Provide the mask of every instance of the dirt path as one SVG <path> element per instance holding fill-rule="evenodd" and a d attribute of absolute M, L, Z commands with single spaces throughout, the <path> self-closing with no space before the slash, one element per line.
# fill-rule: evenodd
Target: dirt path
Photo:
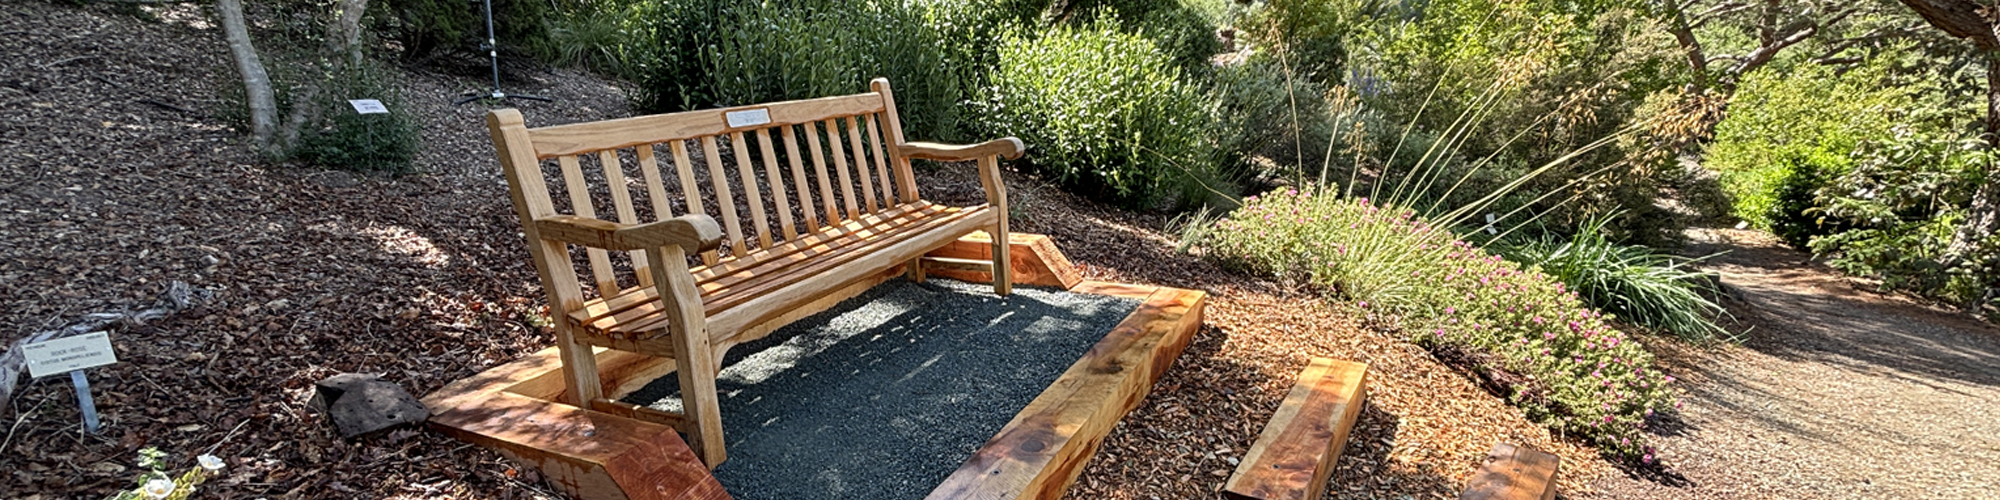
<path fill-rule="evenodd" d="M 1685 426 L 1661 442 L 1673 473 L 1641 478 L 1618 474 L 1594 484 L 1605 498 L 1989 498 L 2000 486 L 2000 329 L 1911 301 L 1857 290 L 1851 282 L 1761 234 L 1744 231 L 1712 231 L 1696 234 L 1699 253 L 1730 250 L 1710 266 L 1742 300 L 1731 307 L 1739 322 L 1732 331 L 1749 328 L 1744 344 L 1712 350 L 1671 352 L 1664 356 L 1685 378 Z"/>

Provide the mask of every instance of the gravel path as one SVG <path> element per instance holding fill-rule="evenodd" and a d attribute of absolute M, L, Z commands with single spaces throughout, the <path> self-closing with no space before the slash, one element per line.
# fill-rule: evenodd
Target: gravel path
<path fill-rule="evenodd" d="M 1612 475 L 1596 485 L 1607 498 L 1990 498 L 2000 485 L 2000 335 L 1994 327 L 1906 300 L 1856 290 L 1855 284 L 1822 267 L 1806 263 L 1805 254 L 1780 247 L 1766 236 L 1744 231 L 1702 232 L 1701 253 L 1730 249 L 1710 267 L 1743 299 L 1732 308 L 1739 322 L 1731 331 L 1749 328 L 1744 344 L 1704 351 L 1654 344 L 1685 378 L 1685 428 L 1662 442 L 1674 471 L 1645 478 Z"/>
<path fill-rule="evenodd" d="M 738 500 L 790 499 L 921 499 L 1138 305 L 1138 300 L 1022 287 L 1006 299 L 993 296 L 990 286 L 942 280 L 921 284 L 894 279 L 832 309 L 794 323 L 761 340 L 732 349 L 718 380 L 730 457 L 714 474 Z M 665 376 L 627 399 L 679 411 L 677 378 Z"/>

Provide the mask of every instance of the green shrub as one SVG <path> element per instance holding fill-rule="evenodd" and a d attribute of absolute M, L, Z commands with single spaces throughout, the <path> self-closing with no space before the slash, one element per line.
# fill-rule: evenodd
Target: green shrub
<path fill-rule="evenodd" d="M 483 5 L 463 0 L 387 0 L 370 6 L 369 10 L 375 32 L 395 42 L 404 60 L 417 60 L 442 51 L 475 51 L 487 38 Z M 493 0 L 494 32 L 504 52 L 546 58 L 549 43 L 546 22 L 554 13 L 550 2 L 534 0 Z"/>
<path fill-rule="evenodd" d="M 628 5 L 615 2 L 606 2 L 599 4 L 592 4 L 553 17 L 547 27 L 547 55 L 550 63 L 587 68 L 605 75 L 629 79 L 639 78 L 641 74 L 638 70 L 643 58 L 652 55 L 645 41 L 645 25 L 649 4 L 637 3 Z"/>
<path fill-rule="evenodd" d="M 1608 312 L 1617 319 L 1698 342 L 1709 341 L 1726 332 L 1714 323 L 1713 318 L 1724 313 L 1723 309 L 1708 298 L 1708 277 L 1692 268 L 1693 261 L 1660 253 L 1648 247 L 1617 244 L 1606 236 L 1605 229 L 1612 217 L 1606 216 L 1587 223 L 1567 241 L 1550 236 L 1501 249 L 1508 259 L 1525 264 L 1562 282 L 1595 309 Z"/>
<path fill-rule="evenodd" d="M 1811 237 L 1831 233 L 1834 229 L 1821 226 L 1811 192 L 1852 167 L 1851 152 L 1864 140 L 1887 136 L 1889 125 L 1909 100 L 1905 90 L 1895 87 L 1878 87 L 1869 83 L 1882 75 L 1882 68 L 1864 67 L 1846 75 L 1835 75 L 1832 70 L 1816 65 L 1802 65 L 1790 71 L 1765 71 L 1746 76 L 1703 159 L 1704 165 L 1721 173 L 1723 189 L 1734 199 L 1733 212 L 1738 218 L 1784 237 L 1788 243 L 1803 248 Z"/>
<path fill-rule="evenodd" d="M 1617 221 L 1616 236 L 1644 241 L 1668 241 L 1680 233 L 1674 219 L 1655 207 L 1660 174 L 1653 163 L 1631 161 L 1632 152 L 1653 146 L 1643 141 L 1614 140 L 1635 124 L 1634 115 L 1652 90 L 1630 80 L 1676 54 L 1672 40 L 1646 28 L 1651 24 L 1628 4 L 1605 2 L 1564 3 L 1469 0 L 1416 6 L 1383 4 L 1362 11 L 1366 17 L 1354 38 L 1376 49 L 1353 54 L 1349 82 L 1369 112 L 1381 115 L 1391 138 L 1403 137 L 1419 146 L 1414 156 L 1384 147 L 1373 163 L 1390 164 L 1381 180 L 1386 186 L 1366 186 L 1365 192 L 1381 191 L 1382 197 L 1424 202 L 1413 206 L 1457 206 L 1470 193 L 1485 193 L 1546 165 L 1556 165 L 1531 179 L 1519 191 L 1532 195 L 1505 197 L 1489 208 L 1496 213 L 1533 213 L 1552 227 L 1574 227 L 1593 216 L 1622 210 L 1632 214 Z M 1445 154 L 1443 163 L 1424 158 L 1428 150 Z M 1417 141 L 1403 129 L 1444 141 Z M 1592 145 L 1608 138 L 1615 142 L 1601 147 Z M 1415 192 L 1408 196 L 1391 195 L 1401 190 Z"/>
<path fill-rule="evenodd" d="M 384 80 L 380 69 L 363 65 L 327 82 L 321 90 L 320 113 L 321 122 L 301 131 L 298 145 L 292 153 L 298 158 L 323 167 L 348 170 L 405 173 L 414 171 L 412 161 L 421 145 L 419 126 L 397 94 L 397 88 Z M 348 99 L 379 99 L 389 109 L 388 113 L 360 114 L 349 104 Z"/>
<path fill-rule="evenodd" d="M 1256 58 L 1246 63 L 1220 67 L 1215 70 L 1210 92 L 1215 120 L 1213 132 L 1209 132 L 1211 160 L 1221 177 L 1238 183 L 1261 176 L 1298 178 L 1301 173 L 1313 179 L 1325 164 L 1327 145 L 1336 133 L 1333 129 L 1323 86 L 1304 78 L 1288 78 L 1279 64 L 1266 58 Z M 1280 171 L 1263 172 L 1253 157 L 1268 158 Z"/>
<path fill-rule="evenodd" d="M 1674 407 L 1673 378 L 1655 369 L 1652 354 L 1609 325 L 1603 315 L 1589 309 L 1577 293 L 1548 275 L 1521 267 L 1469 244 L 1405 208 L 1325 194 L 1289 191 L 1251 198 L 1209 232 L 1203 246 L 1213 256 L 1233 266 L 1315 286 L 1332 300 L 1351 301 L 1356 307 L 1397 316 L 1410 340 L 1441 354 L 1467 351 L 1500 374 L 1494 378 L 1510 402 L 1524 409 L 1528 417 L 1562 433 L 1583 438 L 1612 453 L 1651 461 L 1643 430 L 1651 414 Z"/>
<path fill-rule="evenodd" d="M 1972 133 L 1925 132 L 1914 126 L 1898 126 L 1888 138 L 1864 142 L 1855 153 L 1855 166 L 1817 190 L 1815 201 L 1826 218 L 1836 220 L 1848 229 L 1812 239 L 1810 247 L 1832 266 L 1848 274 L 1878 278 L 1884 290 L 1910 291 L 1961 305 L 1977 305 L 1990 287 L 2000 283 L 2000 271 L 1987 263 L 1998 254 L 1988 253 L 1983 245 L 1964 256 L 1951 256 L 1946 252 L 1979 184 L 1985 181 L 1985 170 L 1993 155 Z"/>
<path fill-rule="evenodd" d="M 1285 63 L 1299 76 L 1323 84 L 1339 84 L 1345 80 L 1344 70 L 1347 61 L 1346 40 L 1351 34 L 1352 18 L 1360 15 L 1355 10 L 1361 3 L 1330 0 L 1271 0 L 1258 6 L 1242 24 L 1241 31 L 1246 38 L 1281 51 L 1285 54 Z"/>
<path fill-rule="evenodd" d="M 960 61 L 969 51 L 952 45 L 951 32 L 930 22 L 930 11 L 920 4 L 900 2 L 821 2 L 753 3 L 696 0 L 662 4 L 651 27 L 654 51 L 640 70 L 639 108 L 648 112 L 666 112 L 865 92 L 870 79 L 887 76 L 896 90 L 898 110 L 911 137 L 926 140 L 955 140 L 963 138 L 962 107 L 979 67 L 972 61 Z"/>
<path fill-rule="evenodd" d="M 1203 72 L 1208 66 L 1210 57 L 1221 51 L 1221 44 L 1215 33 L 1227 8 L 1221 0 L 998 0 L 994 8 L 1016 25 L 1039 28 L 1056 26 L 1085 27 L 1104 21 L 1113 22 L 1127 33 L 1140 35 L 1149 39 L 1179 67 L 1188 72 Z"/>
<path fill-rule="evenodd" d="M 999 50 L 999 65 L 990 75 L 992 95 L 984 102 L 992 131 L 1020 136 L 1031 148 L 1023 165 L 1074 192 L 1131 206 L 1146 206 L 1163 198 L 1181 202 L 1203 199 L 1214 177 L 1202 151 L 1203 134 L 1211 126 L 1201 91 L 1181 81 L 1181 72 L 1150 39 L 1121 32 L 1107 19 L 1083 27 L 1054 29 L 1040 36 L 1018 31 L 1007 34 Z"/>

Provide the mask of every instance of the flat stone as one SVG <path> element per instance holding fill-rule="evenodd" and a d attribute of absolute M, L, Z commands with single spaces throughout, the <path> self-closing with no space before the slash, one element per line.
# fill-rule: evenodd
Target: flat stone
<path fill-rule="evenodd" d="M 402 388 L 375 375 L 344 373 L 318 381 L 311 405 L 330 418 L 342 438 L 353 438 L 396 427 L 424 422 L 429 417 L 427 408 Z"/>

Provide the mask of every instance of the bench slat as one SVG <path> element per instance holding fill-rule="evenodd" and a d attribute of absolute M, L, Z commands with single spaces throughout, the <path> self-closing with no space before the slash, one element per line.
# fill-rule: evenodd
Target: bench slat
<path fill-rule="evenodd" d="M 698 182 L 692 170 L 692 164 L 684 141 L 680 140 L 668 140 L 682 190 L 682 198 L 687 206 L 687 214 L 698 214 L 705 213 Z M 700 254 L 704 264 L 712 265 L 718 260 L 717 251 L 708 249 Z"/>
<path fill-rule="evenodd" d="M 699 288 L 704 295 L 734 286 L 763 274 L 773 273 L 795 264 L 822 257 L 922 222 L 928 217 L 949 211 L 946 207 L 910 204 L 879 218 L 871 217 L 847 222 L 841 225 L 756 255 L 752 258 L 737 259 L 693 271 Z M 650 289 L 638 288 L 616 297 L 589 303 L 569 315 L 574 324 L 601 331 L 610 331 L 614 325 L 657 313 L 657 294 Z"/>
<path fill-rule="evenodd" d="M 598 159 L 607 180 L 607 185 L 614 203 L 614 211 L 621 223 L 628 224 L 638 224 L 638 219 L 619 153 L 615 150 L 598 151 Z M 649 272 L 645 253 L 642 249 L 628 252 L 639 286 L 650 286 L 653 282 Z"/>
<path fill-rule="evenodd" d="M 852 117 L 847 122 L 847 129 L 851 154 L 854 161 L 854 166 L 865 202 L 864 205 L 870 214 L 881 210 L 875 193 L 873 177 L 870 173 L 868 157 L 865 153 L 865 146 L 859 130 L 860 117 Z"/>
<path fill-rule="evenodd" d="M 578 217 L 595 218 L 596 214 L 578 158 L 573 155 L 558 157 L 558 162 L 573 211 Z M 606 250 L 587 247 L 586 252 L 599 295 L 610 296 L 619 292 Z"/>
<path fill-rule="evenodd" d="M 1223 488 L 1224 497 L 1237 500 L 1315 500 L 1320 498 L 1362 407 L 1365 394 L 1366 364 L 1315 357 L 1301 372 L 1291 390 Z"/>
<path fill-rule="evenodd" d="M 740 305 L 772 291 L 838 268 L 849 262 L 924 233 L 963 220 L 976 212 L 968 211 L 947 211 L 934 214 L 897 227 L 880 229 L 854 237 L 820 245 L 813 249 L 811 258 L 790 261 L 785 259 L 768 261 L 762 265 L 738 272 L 723 286 L 711 286 L 703 298 L 704 310 L 711 316 Z M 663 327 L 666 318 L 656 312 L 660 306 L 659 300 L 639 302 L 636 306 L 618 313 L 614 318 L 598 318 L 589 328 L 615 337 L 627 334 L 647 332 Z"/>
<path fill-rule="evenodd" d="M 843 283 L 864 278 L 873 271 L 886 270 L 920 256 L 923 252 L 949 241 L 955 231 L 970 231 L 987 222 L 994 212 L 991 208 L 982 206 L 925 219 L 921 225 L 892 233 L 889 237 L 871 240 L 863 247 L 840 253 L 830 258 L 812 260 L 808 266 L 803 266 L 753 282 L 742 283 L 730 289 L 730 293 L 704 305 L 708 312 L 711 337 L 719 342 L 737 338 L 738 329 L 753 325 L 756 318 L 779 316 L 785 311 L 769 309 L 798 303 L 816 293 L 834 288 Z M 662 328 L 664 320 L 621 327 L 618 331 L 641 332 Z M 739 288 L 758 293 L 736 293 Z M 746 307 L 751 301 L 759 305 Z"/>
<path fill-rule="evenodd" d="M 832 178 L 827 168 L 824 150 L 821 143 L 821 134 L 816 123 L 802 124 L 815 168 L 823 206 L 824 223 L 829 226 L 835 225 L 844 219 L 837 208 L 837 203 L 832 186 Z"/>
<path fill-rule="evenodd" d="M 799 200 L 800 211 L 803 216 L 808 231 L 817 231 L 819 227 L 819 221 L 815 211 L 815 205 L 813 200 L 811 187 L 805 172 L 795 136 L 794 127 L 789 125 L 779 127 L 787 156 L 793 176 L 792 183 Z"/>
<path fill-rule="evenodd" d="M 741 132 L 732 132 L 729 137 L 732 151 L 741 183 L 740 187 L 743 192 L 749 207 L 751 217 L 760 249 L 772 247 L 771 235 L 763 206 L 761 191 L 758 184 L 749 148 Z M 747 248 L 748 242 L 742 243 Z"/>
<path fill-rule="evenodd" d="M 798 234 L 794 224 L 781 168 L 776 158 L 769 129 L 757 129 L 755 135 L 761 154 L 780 227 L 783 232 L 782 241 L 791 241 L 797 238 Z"/>
<path fill-rule="evenodd" d="M 583 123 L 560 125 L 528 130 L 533 149 L 541 159 L 679 140 L 689 140 L 757 128 L 804 123 L 835 117 L 881 112 L 884 108 L 884 99 L 877 93 L 859 94 L 718 109 L 699 110 Z M 759 110 L 767 110 L 770 121 L 729 128 L 726 113 Z"/>
<path fill-rule="evenodd" d="M 759 265 L 766 260 L 785 258 L 808 258 L 819 254 L 807 251 L 829 245 L 838 246 L 840 241 L 862 237 L 859 232 L 870 229 L 887 230 L 913 223 L 925 213 L 944 208 L 922 203 L 904 205 L 884 213 L 879 217 L 843 223 L 803 237 L 799 240 L 759 252 L 755 258 L 734 259 L 692 270 L 698 285 L 709 290 L 722 285 L 715 283 L 722 278 Z M 569 315 L 580 325 L 592 325 L 598 320 L 636 306 L 643 302 L 653 300 L 650 296 L 644 297 L 621 295 L 587 303 Z"/>
<path fill-rule="evenodd" d="M 746 253 L 745 240 L 733 195 L 729 187 L 719 154 L 719 148 L 714 136 L 705 136 L 700 139 L 703 152 L 718 207 L 722 215 L 723 225 L 729 238 L 729 257 L 740 257 Z"/>
<path fill-rule="evenodd" d="M 843 204 L 845 211 L 842 220 L 857 218 L 860 214 L 857 209 L 856 198 L 854 191 L 853 179 L 848 168 L 846 157 L 840 136 L 840 127 L 837 119 L 829 119 L 824 122 L 828 148 L 834 164 Z"/>
<path fill-rule="evenodd" d="M 878 127 L 875 114 L 865 115 L 866 121 L 866 127 L 865 132 L 870 146 L 870 150 L 877 170 L 877 177 L 881 184 L 881 196 L 885 207 L 897 204 L 899 198 L 895 196 L 891 186 L 896 183 L 889 169 L 887 158 L 884 154 L 883 140 Z"/>

